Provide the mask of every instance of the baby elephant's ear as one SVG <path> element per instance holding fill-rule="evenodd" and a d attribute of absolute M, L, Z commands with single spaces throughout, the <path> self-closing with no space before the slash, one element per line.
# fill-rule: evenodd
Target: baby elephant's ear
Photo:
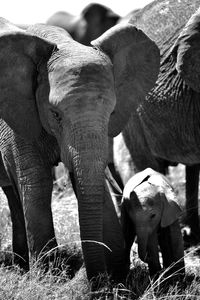
<path fill-rule="evenodd" d="M 124 188 L 123 192 L 123 196 L 126 200 L 126 198 L 130 198 L 130 195 L 135 188 L 145 181 L 149 180 L 149 178 L 153 175 L 158 173 L 154 171 L 154 170 L 150 168 L 146 168 L 146 169 L 142 171 L 137 173 L 129 179 Z"/>
<path fill-rule="evenodd" d="M 38 112 L 35 101 L 35 93 L 37 86 L 38 65 L 42 63 L 46 63 L 55 47 L 55 45 L 45 40 L 33 35 L 31 35 L 20 29 L 6 20 L 0 18 L 0 117 L 17 133 L 23 137 L 31 139 L 37 138 L 41 131 L 42 126 L 40 121 Z"/>
<path fill-rule="evenodd" d="M 91 44 L 106 53 L 110 58 L 113 64 L 113 68 L 115 84 L 116 97 L 117 101 L 115 109 L 111 116 L 109 126 L 109 136 L 115 136 L 119 134 L 126 124 L 131 113 L 154 85 L 159 71 L 160 61 L 160 56 L 158 48 L 155 43 L 146 36 L 143 32 L 132 25 L 128 23 L 126 24 L 120 24 L 113 27 L 107 31 L 97 39 L 91 42 Z"/>
<path fill-rule="evenodd" d="M 163 202 L 163 206 L 161 218 L 161 227 L 165 227 L 169 226 L 175 222 L 179 217 L 181 213 L 181 210 L 179 206 L 176 201 L 176 197 L 172 189 L 170 190 L 169 190 L 165 193 L 160 193 L 162 204 Z"/>

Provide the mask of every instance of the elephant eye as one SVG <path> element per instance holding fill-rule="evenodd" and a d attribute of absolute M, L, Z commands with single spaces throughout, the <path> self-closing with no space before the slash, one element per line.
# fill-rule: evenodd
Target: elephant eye
<path fill-rule="evenodd" d="M 113 110 L 111 114 L 112 115 L 116 114 L 115 113 L 115 110 Z"/>
<path fill-rule="evenodd" d="M 57 111 L 53 110 L 51 110 L 51 111 L 53 118 L 55 118 L 57 122 L 59 122 L 60 123 L 62 119 L 60 115 Z"/>
<path fill-rule="evenodd" d="M 156 216 L 155 212 L 154 215 L 153 213 L 150 217 L 150 219 L 154 219 Z"/>

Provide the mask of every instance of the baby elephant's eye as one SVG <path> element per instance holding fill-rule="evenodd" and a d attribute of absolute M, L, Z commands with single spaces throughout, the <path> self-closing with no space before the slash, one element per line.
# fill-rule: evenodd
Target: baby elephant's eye
<path fill-rule="evenodd" d="M 154 219 L 156 216 L 155 212 L 154 214 L 151 214 L 150 219 Z"/>
<path fill-rule="evenodd" d="M 60 117 L 59 116 L 59 114 L 57 112 L 53 111 L 52 112 L 53 116 L 56 118 Z"/>

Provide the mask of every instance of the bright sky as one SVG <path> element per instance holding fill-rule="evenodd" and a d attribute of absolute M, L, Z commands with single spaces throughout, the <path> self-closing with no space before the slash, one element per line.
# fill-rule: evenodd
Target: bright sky
<path fill-rule="evenodd" d="M 97 2 L 105 5 L 109 7 L 114 11 L 122 16 L 127 14 L 134 9 L 142 7 L 153 1 L 151 0 L 98 0 L 94 1 L 86 0 L 31 0 L 33 1 L 25 0 L 2 0 L 0 6 L 0 16 L 5 18 L 14 23 L 26 23 L 28 24 L 40 22 L 44 22 L 55 12 L 61 10 L 69 12 L 75 15 L 79 14 L 84 7 L 91 2 Z"/>

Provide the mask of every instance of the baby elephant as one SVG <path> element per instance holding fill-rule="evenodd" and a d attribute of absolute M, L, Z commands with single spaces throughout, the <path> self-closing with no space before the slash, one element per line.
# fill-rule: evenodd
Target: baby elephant
<path fill-rule="evenodd" d="M 184 275 L 185 271 L 184 260 L 184 253 L 183 242 L 180 228 L 178 218 L 181 212 L 180 208 L 176 202 L 176 197 L 171 186 L 165 177 L 165 176 L 149 168 L 148 168 L 134 176 L 128 181 L 124 189 L 121 209 L 121 220 L 125 238 L 127 263 L 130 263 L 130 250 L 136 236 L 137 236 L 138 248 L 138 253 L 141 260 L 148 263 L 150 275 L 152 276 L 161 270 L 161 267 L 159 259 L 159 246 L 162 254 L 163 266 L 165 269 L 172 264 L 174 265 L 168 269 L 167 275 L 176 273 Z"/>

